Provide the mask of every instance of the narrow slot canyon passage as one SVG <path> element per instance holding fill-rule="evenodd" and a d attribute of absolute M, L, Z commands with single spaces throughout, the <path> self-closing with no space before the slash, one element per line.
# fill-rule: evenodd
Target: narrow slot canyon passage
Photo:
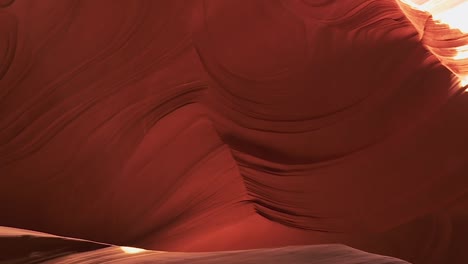
<path fill-rule="evenodd" d="M 464 0 L 246 0 L 0 0 L 0 263 L 233 263 L 291 263 L 342 264 L 373 263 L 468 264 L 468 85 L 468 2 Z"/>

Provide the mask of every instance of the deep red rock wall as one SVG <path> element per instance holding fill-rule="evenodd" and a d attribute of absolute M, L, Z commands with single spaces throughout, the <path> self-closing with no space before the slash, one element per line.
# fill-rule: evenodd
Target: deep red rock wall
<path fill-rule="evenodd" d="M 416 263 L 465 263 L 468 211 L 468 96 L 462 93 L 454 76 L 422 44 L 417 32 L 395 2 L 362 0 L 322 1 L 136 1 L 94 0 L 72 1 L 50 0 L 38 1 L 0 1 L 0 188 L 0 224 L 117 244 L 127 244 L 159 250 L 210 251 L 340 242 L 372 252 L 394 256 Z"/>

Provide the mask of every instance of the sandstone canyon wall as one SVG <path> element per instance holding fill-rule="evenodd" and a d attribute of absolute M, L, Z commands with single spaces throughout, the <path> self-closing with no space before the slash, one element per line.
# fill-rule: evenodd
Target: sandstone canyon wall
<path fill-rule="evenodd" d="M 2 0 L 0 6 L 0 225 L 41 231 L 71 237 L 156 250 L 196 252 L 339 243 L 370 252 L 395 257 L 414 263 L 467 263 L 468 234 L 468 96 L 459 85 L 459 79 L 428 49 L 412 19 L 408 19 L 397 1 L 347 0 L 288 1 L 252 0 L 131 1 L 117 0 Z M 438 41 L 434 47 L 443 48 L 444 42 Z"/>

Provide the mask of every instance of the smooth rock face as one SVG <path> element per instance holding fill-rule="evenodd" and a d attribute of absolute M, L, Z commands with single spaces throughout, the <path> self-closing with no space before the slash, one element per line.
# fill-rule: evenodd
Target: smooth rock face
<path fill-rule="evenodd" d="M 146 251 L 142 253 L 131 254 L 123 252 L 119 247 L 112 247 L 84 253 L 73 254 L 69 256 L 57 258 L 47 262 L 48 264 L 89 263 L 96 263 L 100 260 L 108 261 L 110 263 L 152 263 L 183 264 L 187 263 L 202 264 L 216 264 L 220 263 L 237 264 L 255 264 L 259 263 L 280 264 L 329 264 L 333 263 L 348 264 L 409 264 L 409 262 L 404 261 L 394 258 L 378 255 L 366 253 L 343 245 L 335 244 L 330 245 L 295 246 L 269 249 L 258 249 L 239 251 L 227 251 L 203 253 L 161 252 Z"/>
<path fill-rule="evenodd" d="M 71 264 L 114 263 L 183 263 L 206 264 L 224 263 L 231 264 L 251 264 L 262 263 L 277 264 L 281 263 L 298 264 L 327 264 L 331 263 L 350 264 L 403 264 L 407 262 L 394 258 L 364 252 L 344 245 L 336 244 L 301 246 L 233 251 L 204 252 L 200 253 L 153 251 L 136 248 L 107 245 L 90 241 L 81 240 L 25 230 L 4 227 L 0 227 L 0 247 L 2 254 L 0 258 L 0 263 L 13 263 L 17 264 L 26 263 Z"/>
<path fill-rule="evenodd" d="M 417 28 L 408 20 L 397 2 L 361 0 L 317 1 L 223 0 L 159 1 L 91 0 L 73 1 L 51 0 L 0 1 L 0 225 L 16 227 L 113 244 L 169 251 L 212 251 L 338 243 L 374 253 L 400 258 L 413 263 L 467 263 L 468 227 L 468 96 L 459 85 L 457 78 L 423 44 Z M 436 49 L 443 48 L 445 40 L 437 38 Z"/>

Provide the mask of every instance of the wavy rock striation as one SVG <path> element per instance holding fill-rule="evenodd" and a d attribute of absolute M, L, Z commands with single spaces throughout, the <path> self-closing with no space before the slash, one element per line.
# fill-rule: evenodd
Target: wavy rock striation
<path fill-rule="evenodd" d="M 466 263 L 468 192 L 468 122 L 468 97 L 460 87 L 458 78 L 426 46 L 431 40 L 421 38 L 419 24 L 395 1 L 348 0 L 306 1 L 232 0 L 152 1 L 94 0 L 70 1 L 50 0 L 36 1 L 0 1 L 0 225 L 17 227 L 115 244 L 170 251 L 202 251 L 235 250 L 295 245 L 342 243 L 369 252 L 397 257 L 413 263 Z M 453 43 L 442 38 L 434 40 L 432 51 Z"/>

